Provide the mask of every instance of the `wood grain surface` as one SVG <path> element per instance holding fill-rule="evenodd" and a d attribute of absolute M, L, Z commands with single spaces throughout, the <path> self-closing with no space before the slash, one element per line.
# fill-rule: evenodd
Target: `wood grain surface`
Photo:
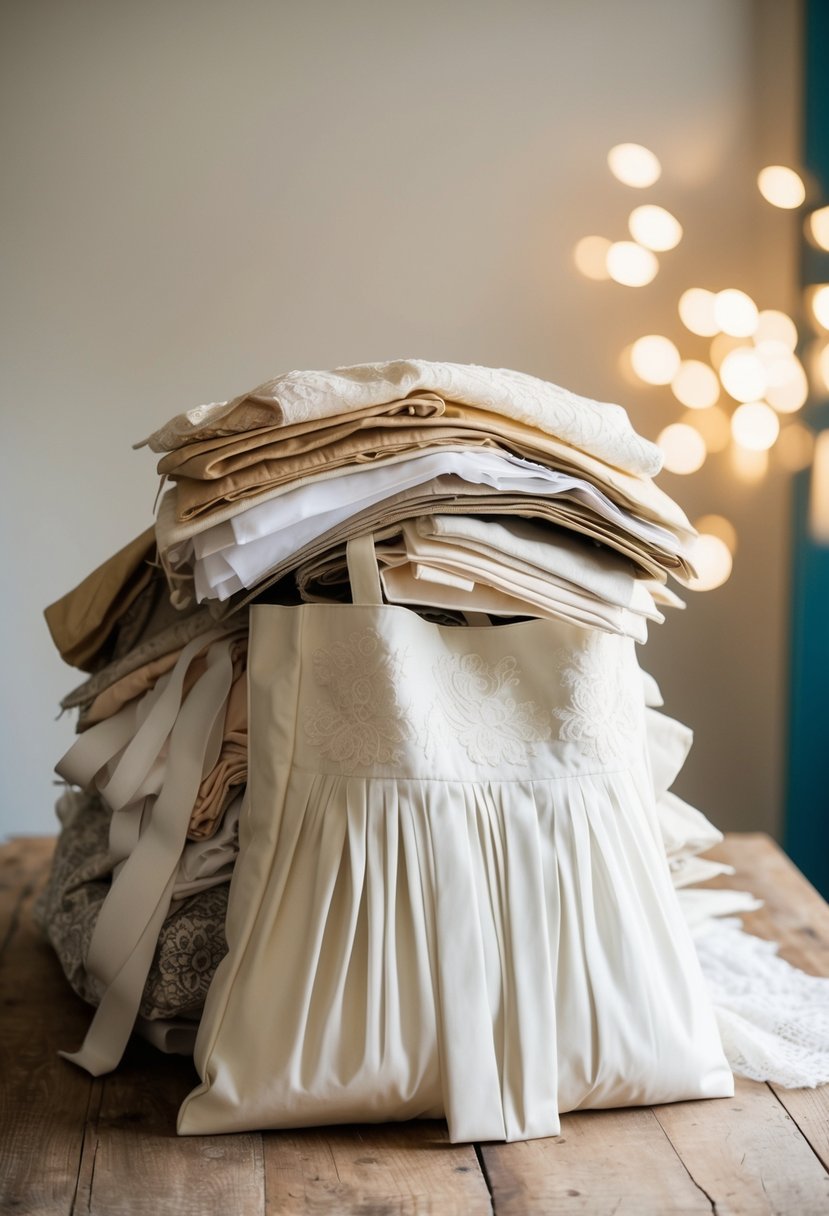
<path fill-rule="evenodd" d="M 58 1049 L 78 1045 L 89 1019 L 89 1009 L 72 994 L 32 918 L 33 904 L 47 874 L 53 841 L 39 838 L 11 841 L 0 852 L 0 1212 L 44 1216 L 220 1213 L 234 1216 L 294 1216 L 327 1213 L 381 1216 L 404 1214 L 530 1216 L 537 1213 L 602 1213 L 634 1216 L 715 1213 L 719 1216 L 810 1216 L 829 1212 L 829 1089 L 792 1090 L 740 1080 L 733 1099 L 564 1115 L 560 1136 L 517 1144 L 451 1145 L 443 1122 L 341 1127 L 206 1137 L 176 1137 L 177 1107 L 196 1079 L 191 1061 L 162 1055 L 135 1040 L 117 1072 L 96 1080 L 57 1057 Z M 731 836 L 714 854 L 736 866 L 738 876 L 718 882 L 752 891 L 766 902 L 763 909 L 744 918 L 747 929 L 780 943 L 782 956 L 811 973 L 829 976 L 829 908 L 772 841 L 762 835 Z"/>

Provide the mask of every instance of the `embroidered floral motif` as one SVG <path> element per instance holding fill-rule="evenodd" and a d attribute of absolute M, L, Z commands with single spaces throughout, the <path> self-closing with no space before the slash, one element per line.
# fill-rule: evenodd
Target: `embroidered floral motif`
<path fill-rule="evenodd" d="M 594 632 L 585 648 L 574 654 L 568 651 L 562 654 L 562 683 L 570 692 L 570 704 L 554 711 L 562 723 L 559 733 L 561 739 L 575 742 L 581 750 L 602 764 L 620 762 L 628 753 L 631 741 L 636 732 L 636 719 L 630 689 L 625 680 L 615 639 L 606 634 Z"/>
<path fill-rule="evenodd" d="M 307 739 L 319 749 L 325 757 L 336 762 L 362 765 L 397 763 L 401 757 L 401 746 L 405 740 L 404 711 L 398 698 L 401 657 L 389 654 L 376 630 L 367 627 L 329 648 L 317 650 L 312 658 L 316 683 L 327 691 L 327 696 L 305 712 L 304 726 Z"/>
<path fill-rule="evenodd" d="M 514 693 L 520 682 L 521 671 L 514 657 L 506 656 L 493 664 L 474 654 L 443 656 L 433 664 L 433 675 L 437 686 L 440 715 L 448 724 L 473 763 L 493 765 L 503 762 L 516 764 L 535 754 L 534 744 L 550 739 L 551 724 L 546 714 L 532 700 L 518 702 Z M 432 721 L 432 731 L 440 730 Z"/>

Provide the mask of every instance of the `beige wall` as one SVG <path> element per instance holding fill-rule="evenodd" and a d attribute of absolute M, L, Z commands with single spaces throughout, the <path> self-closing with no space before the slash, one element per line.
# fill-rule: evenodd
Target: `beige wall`
<path fill-rule="evenodd" d="M 0 33 L 3 193 L 4 550 L 6 571 L 2 832 L 52 830 L 51 765 L 71 739 L 72 722 L 54 720 L 56 702 L 79 678 L 53 655 L 40 610 L 149 521 L 155 489 L 152 460 L 129 446 L 175 411 L 236 393 L 281 370 L 411 355 L 519 367 L 589 395 L 629 402 L 636 425 L 651 436 L 678 412 L 664 393 L 634 394 L 617 375 L 615 352 L 644 331 L 679 333 L 674 303 L 684 285 L 743 286 L 765 307 L 782 303 L 791 269 L 792 225 L 785 215 L 764 212 L 751 183 L 760 164 L 794 156 L 796 62 L 785 41 L 797 22 L 797 4 L 711 0 L 301 0 L 147 0 L 5 0 Z M 679 788 L 723 824 L 775 828 L 780 812 L 782 686 L 784 681 L 787 485 L 777 476 L 754 488 L 736 484 L 722 461 L 693 479 L 663 479 L 692 513 L 723 511 L 741 532 L 737 568 L 728 587 L 693 601 L 656 632 L 643 661 L 661 679 L 669 710 L 695 726 L 698 743 Z M 569 257 L 575 241 L 590 230 L 620 236 L 632 197 L 603 168 L 608 146 L 629 138 L 651 145 L 664 160 L 665 182 L 652 196 L 677 210 L 688 235 L 652 287 L 642 292 L 579 280 Z"/>

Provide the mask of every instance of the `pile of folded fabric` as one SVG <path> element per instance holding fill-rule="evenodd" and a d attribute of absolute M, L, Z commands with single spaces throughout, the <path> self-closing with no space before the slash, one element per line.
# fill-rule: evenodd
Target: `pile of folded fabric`
<path fill-rule="evenodd" d="M 193 1050 L 204 1081 L 182 1110 L 182 1132 L 446 1113 L 453 1138 L 516 1138 L 554 1133 L 559 1109 L 727 1094 L 731 1083 L 687 925 L 711 943 L 711 917 L 755 906 L 743 893 L 689 889 L 726 868 L 699 857 L 721 837 L 703 816 L 669 792 L 692 741 L 688 730 L 658 712 L 659 689 L 639 671 L 634 652 L 665 607 L 682 605 L 666 581 L 691 575 L 694 532 L 679 507 L 653 484 L 660 454 L 633 431 L 624 411 L 515 372 L 417 360 L 283 375 L 236 399 L 180 414 L 148 439 L 165 482 L 156 523 L 45 613 L 58 650 L 90 677 L 62 703 L 79 710 L 79 738 L 57 767 L 69 787 L 57 806 L 63 826 L 40 918 L 77 993 L 99 1008 L 76 1062 L 96 1073 L 115 1067 L 134 1027 L 168 1050 Z M 731 1021 L 730 1059 L 751 1073 L 751 1052 Z M 805 1051 L 812 1078 L 829 1035 L 823 1022 Z M 451 994 L 454 965 L 467 972 L 463 993 Z M 672 1029 L 653 1031 L 659 1005 Z"/>

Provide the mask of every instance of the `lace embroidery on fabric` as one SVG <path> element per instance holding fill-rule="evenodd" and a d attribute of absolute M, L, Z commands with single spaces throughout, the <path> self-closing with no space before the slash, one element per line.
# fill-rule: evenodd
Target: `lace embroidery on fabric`
<path fill-rule="evenodd" d="M 560 721 L 559 738 L 577 744 L 581 750 L 601 764 L 623 761 L 636 732 L 636 719 L 629 688 L 625 684 L 617 650 L 611 638 L 598 632 L 593 634 L 585 648 L 576 653 L 562 652 L 562 683 L 570 692 L 570 703 L 554 711 Z"/>
<path fill-rule="evenodd" d="M 316 682 L 327 694 L 305 712 L 304 721 L 305 736 L 327 759 L 340 763 L 363 765 L 398 763 L 406 733 L 404 727 L 404 708 L 397 697 L 402 656 L 388 654 L 376 629 L 367 628 L 353 633 L 346 639 L 326 649 L 318 649 L 313 656 L 313 669 Z"/>
<path fill-rule="evenodd" d="M 37 904 L 35 917 L 54 949 L 69 983 L 81 998 L 96 1006 L 101 996 L 100 984 L 86 971 L 86 960 L 92 935 L 102 903 L 109 892 L 112 868 L 108 842 L 111 813 L 98 798 L 74 793 L 70 796 L 71 813 L 58 839 L 49 881 Z M 194 1017 L 201 1013 L 213 975 L 227 950 L 224 932 L 228 890 L 227 884 L 208 888 L 173 905 L 163 925 L 141 1001 L 140 1014 L 147 1019 Z"/>
<path fill-rule="evenodd" d="M 496 663 L 489 663 L 480 654 L 443 656 L 434 662 L 432 670 L 438 692 L 436 707 L 439 712 L 431 716 L 426 748 L 428 752 L 442 726 L 448 726 L 473 763 L 493 766 L 503 762 L 518 764 L 535 753 L 534 744 L 551 739 L 551 724 L 549 718 L 532 700 L 518 701 L 514 695 L 521 678 L 521 671 L 514 656 L 505 656 Z"/>

